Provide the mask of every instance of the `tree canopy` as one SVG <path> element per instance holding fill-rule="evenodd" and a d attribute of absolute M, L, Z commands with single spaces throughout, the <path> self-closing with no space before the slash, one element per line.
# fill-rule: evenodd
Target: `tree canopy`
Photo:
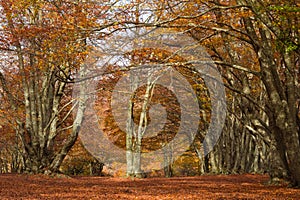
<path fill-rule="evenodd" d="M 171 91 L 155 83 L 156 77 L 135 91 L 125 110 L 126 130 L 122 130 L 115 121 L 111 105 L 112 91 L 121 77 L 130 76 L 130 70 L 144 66 L 167 66 L 183 75 L 195 93 L 199 108 L 197 132 L 185 154 L 178 161 L 174 161 L 172 156 L 176 150 L 172 149 L 164 154 L 165 172 L 172 176 L 172 166 L 188 162 L 198 162 L 199 173 L 239 173 L 243 172 L 268 173 L 273 181 L 283 178 L 289 180 L 292 185 L 300 186 L 300 77 L 299 73 L 300 33 L 299 17 L 300 5 L 297 1 L 217 0 L 170 1 L 160 0 L 113 1 L 71 0 L 52 1 L 46 0 L 1 0 L 0 11 L 0 118 L 0 146 L 4 153 L 1 157 L 1 162 L 11 162 L 10 169 L 21 172 L 48 173 L 59 172 L 61 165 L 76 142 L 82 126 L 90 111 L 86 109 L 91 95 L 88 86 L 90 80 L 97 82 L 96 90 L 92 96 L 99 99 L 95 104 L 91 104 L 101 120 L 96 123 L 109 135 L 113 143 L 127 151 L 127 166 L 131 165 L 137 168 L 135 172 L 127 175 L 137 176 L 141 171 L 138 155 L 142 152 L 162 147 L 174 138 L 172 131 L 176 132 L 182 110 Z M 196 57 L 181 58 L 177 52 L 168 52 L 161 49 L 147 47 L 131 50 L 123 55 L 123 63 L 113 60 L 105 64 L 106 70 L 97 75 L 97 64 L 88 62 L 96 51 L 99 57 L 113 52 L 99 52 L 119 43 L 113 44 L 116 38 L 122 39 L 125 34 L 140 34 L 158 29 L 163 33 L 171 31 L 185 35 L 191 38 L 208 53 L 211 59 L 210 70 L 220 72 L 226 91 L 227 115 L 221 136 L 211 152 L 206 156 L 203 144 L 204 139 L 214 118 L 212 114 L 215 96 L 211 85 L 202 78 L 209 75 L 194 69 L 195 63 L 200 62 Z M 146 125 L 159 116 L 149 114 L 150 108 L 157 104 L 162 104 L 168 116 L 164 131 L 159 133 L 160 140 L 151 138 L 143 138 Z M 72 94 L 75 82 L 78 86 L 77 99 Z M 88 71 L 82 70 L 90 64 L 94 67 Z M 138 164 L 130 164 L 129 159 L 135 160 Z M 135 86 L 139 80 L 131 80 Z M 189 161 L 187 154 L 194 157 Z M 135 131 L 134 124 L 140 129 Z M 182 41 L 176 41 L 179 47 Z"/>

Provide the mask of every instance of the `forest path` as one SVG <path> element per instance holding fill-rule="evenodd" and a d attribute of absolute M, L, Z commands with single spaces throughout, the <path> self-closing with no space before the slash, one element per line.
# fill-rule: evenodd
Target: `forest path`
<path fill-rule="evenodd" d="M 152 199 L 243 199 L 300 199 L 300 190 L 288 188 L 285 186 L 272 186 L 264 184 L 268 181 L 268 177 L 264 175 L 252 175 L 248 174 L 242 175 L 216 175 L 192 177 L 156 178 L 138 179 L 122 178 L 100 177 L 89 177 L 55 178 L 39 175 L 26 175 L 4 174 L 0 176 L 0 199 Z"/>

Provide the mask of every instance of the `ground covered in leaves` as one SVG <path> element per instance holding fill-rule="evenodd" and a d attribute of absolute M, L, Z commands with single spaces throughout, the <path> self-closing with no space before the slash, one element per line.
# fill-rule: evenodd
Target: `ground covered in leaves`
<path fill-rule="evenodd" d="M 55 177 L 27 175 L 17 175 L 7 174 L 5 175 L 0 175 L 0 199 L 152 199 L 244 199 L 300 199 L 300 190 L 288 188 L 284 185 L 280 186 L 272 186 L 264 184 L 268 181 L 268 176 L 256 175 L 217 175 L 194 177 L 155 178 L 139 179 L 102 177 Z"/>

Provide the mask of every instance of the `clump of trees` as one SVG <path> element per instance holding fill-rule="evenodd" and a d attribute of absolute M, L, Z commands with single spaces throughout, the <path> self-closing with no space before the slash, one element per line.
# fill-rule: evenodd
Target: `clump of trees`
<path fill-rule="evenodd" d="M 72 147 L 77 139 L 84 113 L 86 97 L 84 91 L 84 86 L 80 86 L 80 94 L 78 99 L 72 99 L 71 84 L 74 78 L 74 74 L 80 69 L 88 53 L 87 39 L 93 30 L 101 31 L 110 25 L 109 19 L 100 24 L 97 22 L 110 14 L 105 14 L 112 5 L 104 3 L 98 4 L 91 1 L 62 1 L 58 2 L 48 1 L 17 1 L 3 0 L 1 4 L 0 22 L 1 26 L 1 69 L 0 73 L 1 91 L 1 114 L 5 126 L 9 126 L 15 135 L 19 158 L 22 165 L 22 171 L 37 173 L 56 173 L 65 157 Z M 72 120 L 72 112 L 77 112 Z"/>
<path fill-rule="evenodd" d="M 165 59 L 163 64 L 167 64 L 186 76 L 198 96 L 199 107 L 204 110 L 199 117 L 199 129 L 189 151 L 197 158 L 199 173 L 241 173 L 246 172 L 269 173 L 272 181 L 284 178 L 299 186 L 300 182 L 300 120 L 299 49 L 300 29 L 298 21 L 299 5 L 296 1 L 213 0 L 175 1 L 154 0 L 148 1 L 139 0 L 126 3 L 122 1 L 97 3 L 90 1 L 18 1 L 2 0 L 0 12 L 0 44 L 1 54 L 0 83 L 1 119 L 0 166 L 2 172 L 12 171 L 37 173 L 58 172 L 63 161 L 77 139 L 85 110 L 86 97 L 85 85 L 79 83 L 80 99 L 72 99 L 71 90 L 75 74 L 80 71 L 93 45 L 97 47 L 99 40 L 109 42 L 110 35 L 127 30 L 133 30 L 143 27 L 145 31 L 157 28 L 182 32 L 195 40 L 206 49 L 222 76 L 226 91 L 228 113 L 221 137 L 212 152 L 204 156 L 202 143 L 211 120 L 210 111 L 210 95 L 199 73 L 178 57 L 176 61 Z M 142 117 L 141 127 L 149 118 L 146 113 L 152 102 L 137 98 L 132 99 L 129 116 L 138 118 L 127 123 L 137 123 Z M 164 59 L 164 52 L 148 49 L 152 53 L 130 52 L 134 62 L 159 62 Z M 116 77 L 124 75 L 128 70 L 116 65 L 106 73 Z M 130 132 L 126 132 L 115 143 L 128 150 Z M 150 94 L 154 86 L 138 90 L 137 94 Z M 140 137 L 137 144 L 142 152 L 148 148 Z M 172 158 L 169 167 L 165 169 L 166 175 L 172 175 Z M 116 127 L 106 128 L 107 133 Z M 179 111 L 173 106 L 171 112 Z M 101 95 L 109 93 L 99 91 Z M 84 76 L 82 69 L 79 75 Z M 70 115 L 76 113 L 74 118 Z M 105 125 L 111 126 L 112 122 Z"/>

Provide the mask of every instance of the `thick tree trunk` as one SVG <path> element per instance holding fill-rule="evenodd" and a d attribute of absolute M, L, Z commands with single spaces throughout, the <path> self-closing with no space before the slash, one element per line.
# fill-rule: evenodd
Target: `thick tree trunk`
<path fill-rule="evenodd" d="M 79 84 L 78 106 L 75 118 L 73 124 L 72 132 L 71 133 L 68 137 L 63 146 L 59 152 L 55 157 L 51 163 L 49 169 L 52 172 L 59 172 L 59 168 L 68 152 L 69 152 L 75 143 L 78 137 L 79 131 L 84 119 L 84 117 L 88 95 L 87 86 L 88 88 L 88 81 L 81 81 Z M 80 71 L 80 78 L 82 79 L 86 78 L 87 71 L 88 70 L 83 67 Z"/>
<path fill-rule="evenodd" d="M 151 95 L 153 91 L 156 79 L 151 81 L 152 76 L 151 71 L 148 71 L 149 76 L 147 80 L 147 85 L 145 89 L 145 93 L 141 102 L 142 103 L 141 107 L 141 111 L 138 117 L 139 121 L 138 126 L 135 128 L 134 121 L 133 111 L 134 107 L 134 103 L 133 103 L 135 96 L 132 97 L 129 103 L 128 114 L 127 126 L 126 145 L 127 170 L 127 176 L 139 177 L 140 178 L 144 177 L 144 173 L 141 168 L 142 139 L 148 126 L 147 117 L 147 112 L 149 104 L 151 100 Z M 131 74 L 131 93 L 134 93 L 137 88 L 139 80 L 137 76 L 133 77 Z"/>

